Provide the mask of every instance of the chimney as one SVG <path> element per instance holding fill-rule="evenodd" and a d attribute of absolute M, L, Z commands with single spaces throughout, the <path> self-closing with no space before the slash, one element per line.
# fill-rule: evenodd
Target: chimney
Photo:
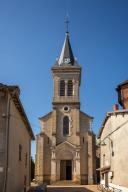
<path fill-rule="evenodd" d="M 113 107 L 113 111 L 115 111 L 119 110 L 118 104 L 114 104 Z"/>

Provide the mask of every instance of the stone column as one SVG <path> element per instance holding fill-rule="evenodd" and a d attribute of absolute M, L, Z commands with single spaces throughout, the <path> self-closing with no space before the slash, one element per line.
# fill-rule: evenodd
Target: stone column
<path fill-rule="evenodd" d="M 52 152 L 51 163 L 51 183 L 56 181 L 56 163 L 55 150 L 54 148 L 51 148 Z"/>
<path fill-rule="evenodd" d="M 78 150 L 76 150 L 76 155 L 73 163 L 74 163 L 73 169 L 74 167 L 73 174 L 73 181 L 80 183 L 80 151 Z"/>
<path fill-rule="evenodd" d="M 56 109 L 53 109 L 53 113 L 52 122 L 52 135 L 55 136 L 56 134 L 56 120 L 57 122 L 56 115 L 57 117 L 56 113 Z"/>
<path fill-rule="evenodd" d="M 56 115 L 56 109 L 53 109 L 53 113 L 52 124 L 52 140 L 51 138 L 52 143 L 52 147 L 55 147 L 56 145 L 56 120 L 57 122 Z"/>
<path fill-rule="evenodd" d="M 76 131 L 79 136 L 80 130 L 80 113 L 79 109 L 76 109 Z M 79 146 L 80 144 L 80 140 L 79 141 Z M 80 137 L 78 138 L 80 139 Z"/>
<path fill-rule="evenodd" d="M 59 77 L 58 77 L 55 75 L 53 75 L 54 83 L 54 98 L 53 99 L 54 101 L 59 98 Z"/>
<path fill-rule="evenodd" d="M 73 79 L 73 96 L 75 96 L 75 79 Z"/>
<path fill-rule="evenodd" d="M 44 137 L 43 133 L 39 135 L 37 135 L 36 140 L 36 144 L 37 144 L 36 148 L 36 152 L 35 165 L 35 177 L 36 181 L 41 182 L 43 181 L 43 169 L 44 171 L 43 164 L 43 149 L 42 151 L 44 143 L 44 138 L 42 137 Z"/>
<path fill-rule="evenodd" d="M 78 102 L 79 100 L 79 81 L 77 79 L 75 82 L 75 93 L 76 93 L 75 97 Z"/>
<path fill-rule="evenodd" d="M 92 144 L 93 140 L 92 142 L 92 133 L 88 132 L 88 184 L 93 184 L 93 157 Z"/>
<path fill-rule="evenodd" d="M 56 160 L 56 180 L 60 180 L 60 160 Z"/>

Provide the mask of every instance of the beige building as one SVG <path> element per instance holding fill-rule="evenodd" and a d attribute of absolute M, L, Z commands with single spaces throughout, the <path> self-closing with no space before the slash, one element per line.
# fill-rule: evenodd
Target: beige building
<path fill-rule="evenodd" d="M 20 192 L 24 190 L 24 188 L 28 189 L 30 184 L 30 167 L 31 145 L 31 140 L 34 139 L 34 136 L 30 125 L 19 97 L 20 93 L 19 87 L 17 86 L 9 86 L 1 84 L 0 85 L 0 192 Z"/>
<path fill-rule="evenodd" d="M 100 167 L 101 177 L 101 183 L 106 185 L 104 186 L 108 187 L 107 186 L 116 188 L 122 190 L 122 192 L 128 192 L 128 154 L 127 152 L 128 140 L 128 92 L 128 81 L 126 81 L 122 83 L 117 87 L 118 95 L 118 99 L 120 103 L 123 107 L 124 109 L 119 110 L 117 105 L 114 106 L 114 110 L 112 112 L 108 112 L 104 120 L 101 128 L 99 133 L 101 150 L 101 163 Z"/>
<path fill-rule="evenodd" d="M 36 138 L 36 160 L 35 179 L 39 182 L 44 182 L 51 183 L 62 180 L 71 180 L 71 181 L 83 184 L 90 184 L 94 183 L 95 179 L 95 137 L 92 131 L 92 122 L 93 118 L 80 110 L 80 101 L 79 97 L 81 78 L 81 68 L 74 57 L 71 47 L 69 39 L 69 33 L 67 32 L 62 50 L 59 58 L 56 62 L 52 68 L 53 80 L 54 85 L 53 102 L 52 100 L 53 110 L 44 116 L 39 118 L 41 126 L 40 132 Z"/>

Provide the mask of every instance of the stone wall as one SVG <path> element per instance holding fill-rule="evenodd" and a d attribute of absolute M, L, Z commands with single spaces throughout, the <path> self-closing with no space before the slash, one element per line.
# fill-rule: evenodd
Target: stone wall
<path fill-rule="evenodd" d="M 31 138 L 29 134 L 25 124 L 19 112 L 11 98 L 9 96 L 9 100 L 10 107 L 8 107 L 9 111 L 7 113 L 7 95 L 3 96 L 5 97 L 0 97 L 0 106 L 2 106 L 0 109 L 0 143 L 0 153 L 3 153 L 0 156 L 0 192 L 3 187 L 1 183 L 3 183 L 3 179 L 5 178 L 6 155 L 8 154 L 8 162 L 7 179 L 6 184 L 7 192 L 14 191 L 19 191 L 23 190 L 25 182 L 26 182 L 27 189 L 30 185 L 30 166 L 31 146 Z M 6 140 L 7 136 L 6 132 L 8 126 L 8 138 L 9 136 L 8 143 L 8 152 L 7 154 L 6 145 Z M 21 154 L 21 162 L 19 159 L 19 145 L 20 145 L 22 149 Z"/>
<path fill-rule="evenodd" d="M 0 191 L 2 191 L 4 183 L 5 174 L 5 170 L 6 154 L 6 120 L 7 106 L 6 108 L 7 104 L 7 98 L 6 94 L 5 94 L 2 92 L 0 92 Z"/>
<path fill-rule="evenodd" d="M 128 153 L 125 151 L 127 151 L 128 139 L 128 114 L 127 112 L 123 112 L 119 113 L 116 112 L 115 114 L 113 113 L 108 119 L 103 130 L 101 137 L 101 141 L 104 141 L 105 145 L 103 146 L 101 146 L 101 167 L 106 166 L 110 166 L 110 172 L 112 172 L 112 176 L 109 175 L 109 184 L 119 185 L 121 186 L 128 187 L 128 181 L 127 177 L 128 169 Z"/>
<path fill-rule="evenodd" d="M 91 133 L 91 128 L 92 118 L 85 114 L 86 113 L 81 112 L 75 107 L 71 105 L 68 105 L 70 109 L 68 112 L 64 112 L 63 108 L 64 106 L 60 104 L 57 108 L 40 119 L 41 127 L 41 131 L 37 138 L 36 166 L 36 180 L 49 183 L 60 179 L 60 164 L 61 160 L 72 160 L 72 177 L 73 181 L 78 182 L 82 184 L 91 184 L 94 182 L 95 168 L 95 151 L 94 147 L 95 145 L 95 141 L 92 131 Z M 63 117 L 66 115 L 70 117 L 70 133 L 67 137 L 63 135 Z M 70 143 L 66 144 L 65 141 Z"/>

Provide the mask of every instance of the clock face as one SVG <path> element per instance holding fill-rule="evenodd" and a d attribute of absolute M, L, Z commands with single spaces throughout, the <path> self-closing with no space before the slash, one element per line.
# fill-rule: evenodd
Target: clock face
<path fill-rule="evenodd" d="M 70 58 L 65 58 L 64 61 L 64 63 L 68 64 L 69 62 L 70 64 Z"/>

